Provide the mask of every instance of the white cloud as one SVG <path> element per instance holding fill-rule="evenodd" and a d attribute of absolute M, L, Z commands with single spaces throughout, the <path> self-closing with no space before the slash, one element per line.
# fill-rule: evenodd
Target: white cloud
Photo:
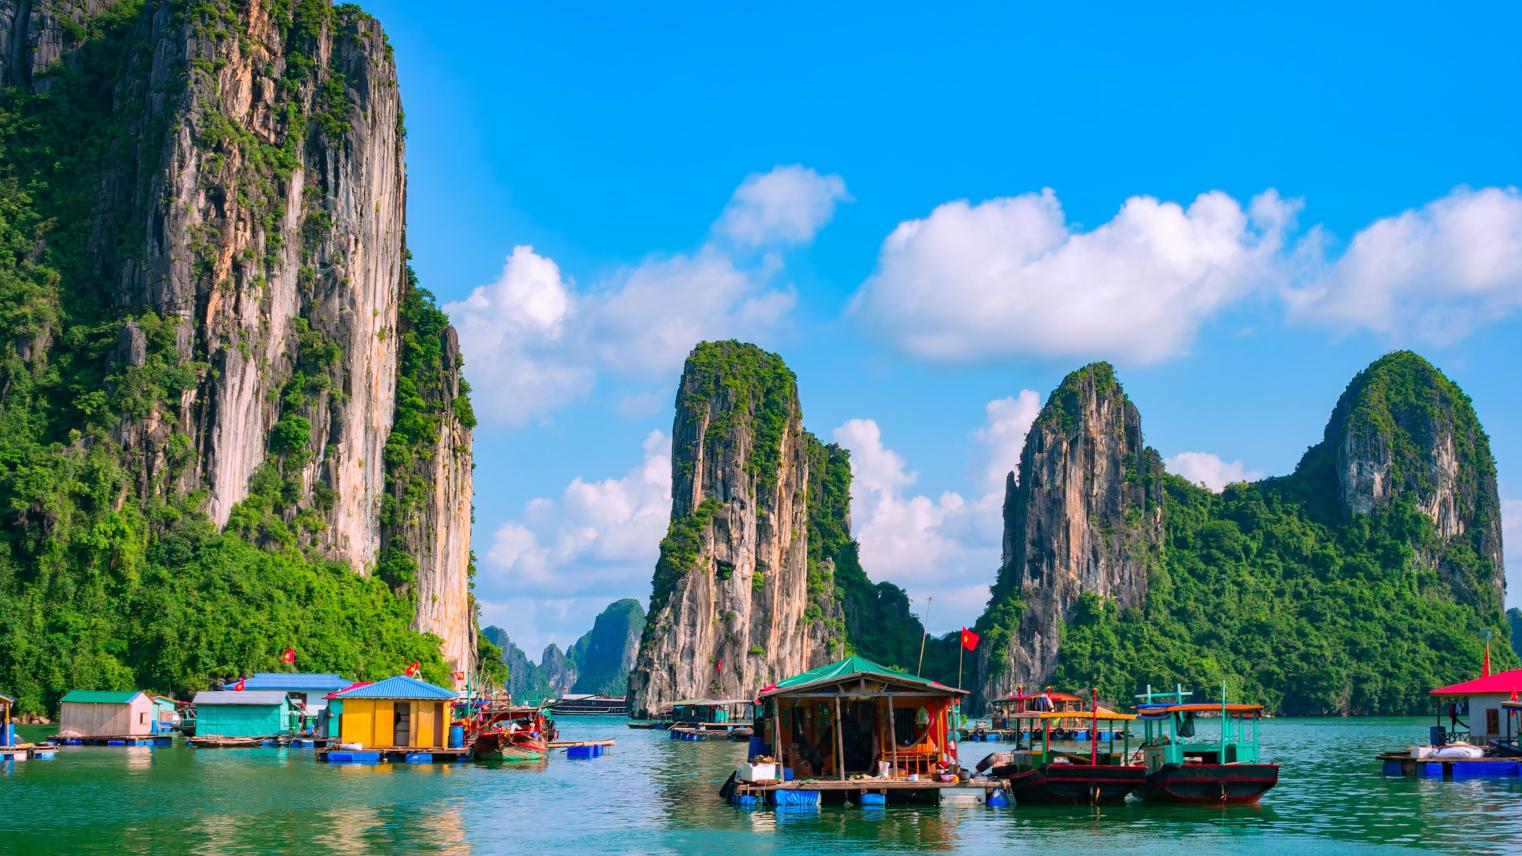
<path fill-rule="evenodd" d="M 1219 494 L 1227 485 L 1245 481 L 1257 481 L 1265 475 L 1260 471 L 1247 469 L 1241 460 L 1224 461 L 1214 453 L 1186 451 L 1165 459 L 1165 466 L 1168 471 L 1189 481 L 1203 486 Z"/>
<path fill-rule="evenodd" d="M 751 176 L 738 188 L 714 230 L 731 240 L 707 242 L 692 253 L 656 256 L 617 271 L 585 289 L 563 275 L 554 261 L 523 245 L 513 248 L 498 279 L 443 307 L 459 331 L 476 409 L 485 428 L 521 425 L 587 395 L 604 373 L 646 381 L 674 372 L 698 340 L 735 337 L 762 342 L 784 325 L 795 304 L 795 290 L 783 280 L 783 263 L 775 251 L 739 258 L 734 247 L 761 248 L 806 242 L 831 218 L 836 201 L 846 198 L 842 179 L 795 166 L 783 166 L 763 175 Z"/>
<path fill-rule="evenodd" d="M 975 205 L 960 201 L 940 205 L 926 218 L 902 223 L 883 241 L 876 270 L 852 299 L 852 312 L 897 346 L 917 356 L 940 361 L 972 361 L 1021 356 L 1084 358 L 1102 356 L 1149 364 L 1185 352 L 1199 325 L 1226 305 L 1272 277 L 1284 234 L 1298 206 L 1269 191 L 1255 198 L 1247 210 L 1221 191 L 1202 194 L 1186 208 L 1147 197 L 1128 198 L 1114 219 L 1089 232 L 1072 230 L 1053 191 L 996 199 Z"/>
<path fill-rule="evenodd" d="M 489 603 L 524 597 L 551 599 L 589 598 L 600 609 L 616 597 L 644 597 L 670 513 L 670 438 L 661 432 L 652 432 L 644 442 L 642 463 L 620 478 L 589 482 L 577 477 L 566 486 L 559 498 L 537 498 L 526 503 L 520 516 L 495 528 L 477 577 L 477 597 Z M 589 628 L 596 609 L 584 621 Z"/>
<path fill-rule="evenodd" d="M 1401 338 L 1412 338 L 1440 346 L 1455 342 L 1486 322 L 1506 316 L 1522 306 L 1522 194 L 1514 188 L 1460 189 L 1418 208 L 1376 221 L 1356 234 L 1340 257 L 1330 260 L 1325 257 L 1325 236 L 1313 229 L 1299 252 L 1300 282 L 1284 292 L 1292 317 L 1345 329 L 1362 328 Z"/>
<path fill-rule="evenodd" d="M 982 453 L 976 467 L 984 493 L 970 500 L 955 492 L 945 492 L 934 498 L 911 492 L 919 476 L 899 454 L 884 444 L 879 424 L 869 419 L 851 419 L 831 432 L 834 440 L 851 452 L 853 482 L 852 518 L 864 568 L 877 580 L 890 580 L 908 590 L 918 612 L 924 609 L 926 595 L 937 598 L 928 619 L 934 633 L 973 623 L 988 599 L 988 585 L 999 564 L 1005 474 L 1016 468 L 1024 437 L 1039 410 L 1039 396 L 1026 389 L 1017 397 L 988 402 L 985 425 L 972 433 Z"/>
<path fill-rule="evenodd" d="M 837 201 L 851 201 L 844 180 L 838 175 L 822 176 L 812 169 L 797 165 L 777 166 L 768 173 L 748 176 L 734 194 L 715 226 L 715 231 L 740 244 L 754 246 L 789 243 L 806 243 L 832 219 Z"/>

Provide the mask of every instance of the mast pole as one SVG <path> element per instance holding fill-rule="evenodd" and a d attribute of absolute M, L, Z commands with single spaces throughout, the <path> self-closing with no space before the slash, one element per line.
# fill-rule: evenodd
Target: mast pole
<path fill-rule="evenodd" d="M 930 609 L 933 602 L 933 596 L 927 595 L 927 604 L 924 622 L 922 628 L 922 636 L 918 663 L 916 672 L 916 676 L 920 676 L 922 672 L 923 660 L 925 648 L 926 640 L 928 636 L 929 618 Z"/>

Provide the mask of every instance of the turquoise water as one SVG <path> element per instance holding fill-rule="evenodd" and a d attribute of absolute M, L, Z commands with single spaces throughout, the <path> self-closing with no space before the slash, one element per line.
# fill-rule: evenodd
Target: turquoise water
<path fill-rule="evenodd" d="M 53 760 L 19 762 L 0 768 L 0 853 L 268 853 L 294 851 L 493 853 L 767 853 L 990 852 L 1019 848 L 1062 851 L 1166 845 L 1203 852 L 1262 852 L 1268 848 L 1338 854 L 1420 850 L 1508 852 L 1522 845 L 1522 780 L 1445 782 L 1382 777 L 1374 753 L 1423 740 L 1427 719 L 1271 720 L 1262 726 L 1265 756 L 1282 764 L 1281 784 L 1257 807 L 1210 809 L 1132 804 L 1111 808 L 827 808 L 802 810 L 740 810 L 718 800 L 717 786 L 742 759 L 744 744 L 721 741 L 691 743 L 668 740 L 662 732 L 630 730 L 617 718 L 562 719 L 563 739 L 618 739 L 612 754 L 591 761 L 567 761 L 562 753 L 541 770 L 469 765 L 351 767 L 316 764 L 309 750 L 70 747 Z M 962 747 L 968 764 L 1001 744 L 968 743 Z"/>

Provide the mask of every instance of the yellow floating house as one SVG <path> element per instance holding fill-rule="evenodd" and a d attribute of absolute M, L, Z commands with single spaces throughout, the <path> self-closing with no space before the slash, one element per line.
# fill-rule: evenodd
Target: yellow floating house
<path fill-rule="evenodd" d="M 332 699 L 341 703 L 339 730 L 342 744 L 356 744 L 370 751 L 426 751 L 447 748 L 450 703 L 457 697 L 454 691 L 406 676 L 395 676 L 376 683 L 353 687 L 333 695 Z"/>

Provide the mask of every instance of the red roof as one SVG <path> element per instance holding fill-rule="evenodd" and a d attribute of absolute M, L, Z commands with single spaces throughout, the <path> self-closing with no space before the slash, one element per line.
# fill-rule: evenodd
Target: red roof
<path fill-rule="evenodd" d="M 1522 669 L 1501 672 L 1440 688 L 1430 691 L 1430 695 L 1439 696 L 1463 696 L 1493 694 L 1505 694 L 1522 692 Z"/>
<path fill-rule="evenodd" d="M 364 681 L 358 681 L 343 689 L 328 693 L 324 697 L 324 699 L 334 699 L 342 694 L 351 690 L 363 687 L 369 686 L 374 682 Z"/>

